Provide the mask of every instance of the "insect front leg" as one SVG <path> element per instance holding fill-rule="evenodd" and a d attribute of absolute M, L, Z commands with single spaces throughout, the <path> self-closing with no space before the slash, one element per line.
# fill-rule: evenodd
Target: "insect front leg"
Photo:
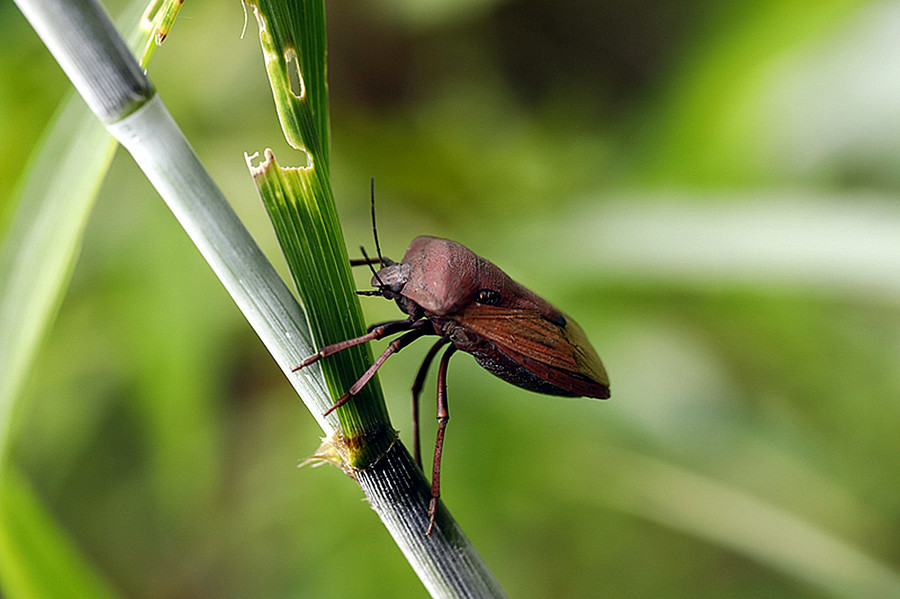
<path fill-rule="evenodd" d="M 440 496 L 440 472 L 442 451 L 445 431 L 449 418 L 446 377 L 449 360 L 453 353 L 458 349 L 452 344 L 444 353 L 441 360 L 438 373 L 437 410 L 438 429 L 437 433 L 433 463 L 431 498 L 429 509 L 429 525 L 425 536 L 430 536 L 434 526 L 436 516 L 437 502 Z"/>
<path fill-rule="evenodd" d="M 400 320 L 390 321 L 374 326 L 367 334 L 323 347 L 316 353 L 303 360 L 301 364 L 291 369 L 292 373 L 298 371 L 325 357 L 332 355 L 346 349 L 372 340 L 376 340 L 396 333 L 409 330 L 417 326 L 416 321 L 411 318 Z"/>
<path fill-rule="evenodd" d="M 326 416 L 339 407 L 345 404 L 352 397 L 358 393 L 371 379 L 387 358 L 394 353 L 399 351 L 417 339 L 425 335 L 434 333 L 426 325 L 431 324 L 426 321 L 418 321 L 411 324 L 415 329 L 392 341 L 388 346 L 363 375 L 350 388 L 345 394 L 341 397 L 327 410 L 322 414 Z"/>

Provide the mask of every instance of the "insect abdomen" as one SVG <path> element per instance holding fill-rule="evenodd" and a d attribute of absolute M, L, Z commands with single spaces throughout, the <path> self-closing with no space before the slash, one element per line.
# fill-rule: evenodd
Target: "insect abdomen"
<path fill-rule="evenodd" d="M 505 381 L 521 388 L 540 393 L 557 396 L 575 397 L 581 394 L 560 387 L 533 373 L 500 351 L 495 349 L 487 352 L 483 351 L 471 352 L 481 366 L 491 373 Z"/>

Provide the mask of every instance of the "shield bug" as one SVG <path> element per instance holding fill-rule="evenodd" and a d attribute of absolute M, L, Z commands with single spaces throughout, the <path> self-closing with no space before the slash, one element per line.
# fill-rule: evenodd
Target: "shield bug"
<path fill-rule="evenodd" d="M 418 425 L 418 400 L 427 371 L 439 351 L 446 346 L 438 368 L 437 411 L 438 428 L 434 452 L 428 534 L 432 532 L 440 490 L 440 467 L 444 435 L 449 418 L 446 377 L 449 359 L 458 349 L 471 354 L 482 367 L 505 381 L 529 390 L 550 395 L 607 399 L 610 395 L 609 380 L 603 364 L 581 328 L 568 316 L 537 295 L 513 280 L 498 267 L 455 241 L 425 236 L 414 239 L 402 260 L 397 263 L 381 256 L 376 234 L 377 259 L 352 260 L 352 265 L 379 264 L 381 270 L 373 271 L 372 284 L 374 289 L 357 293 L 393 299 L 408 318 L 373 325 L 366 335 L 327 346 L 303 361 L 294 371 L 349 347 L 402 332 L 401 336 L 393 340 L 362 376 L 326 413 L 344 404 L 363 388 L 387 358 L 421 337 L 432 335 L 439 337 L 425 357 L 412 386 L 414 457 L 421 468 Z"/>

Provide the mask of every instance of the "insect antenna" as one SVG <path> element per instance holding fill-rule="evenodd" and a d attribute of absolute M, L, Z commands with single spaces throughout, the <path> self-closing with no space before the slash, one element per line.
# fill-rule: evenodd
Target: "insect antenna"
<path fill-rule="evenodd" d="M 374 176 L 370 180 L 370 193 L 371 215 L 372 224 L 374 241 L 375 241 L 376 251 L 381 269 L 385 267 L 385 260 L 382 255 L 377 232 L 375 205 L 375 185 Z"/>
<path fill-rule="evenodd" d="M 379 287 L 386 287 L 385 283 L 379 278 L 378 272 L 374 269 L 373 262 L 368 256 L 363 246 L 360 246 L 360 250 L 364 258 L 363 263 L 368 265 L 374 277 L 377 281 Z M 364 292 L 357 292 L 358 294 L 365 295 L 369 295 L 371 294 Z M 378 295 L 380 293 L 376 292 L 371 295 Z M 381 263 L 383 267 L 383 259 Z"/>

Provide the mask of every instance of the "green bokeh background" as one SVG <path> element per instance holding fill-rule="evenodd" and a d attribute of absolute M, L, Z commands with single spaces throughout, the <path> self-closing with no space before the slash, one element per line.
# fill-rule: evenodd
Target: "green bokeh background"
<path fill-rule="evenodd" d="M 611 375 L 613 396 L 608 402 L 543 397 L 509 386 L 460 355 L 450 370 L 450 411 L 442 482 L 445 501 L 511 597 L 713 597 L 750 598 L 859 596 L 865 584 L 900 576 L 900 2 L 829 1 L 664 2 L 445 0 L 343 0 L 327 3 L 333 135 L 332 177 L 349 247 L 371 246 L 367 179 L 376 177 L 380 236 L 385 254 L 397 259 L 416 234 L 445 236 L 464 243 L 576 318 L 592 339 Z M 21 402 L 13 457 L 82 552 L 128 597 L 420 597 L 425 592 L 352 481 L 333 468 L 295 469 L 317 446 L 320 431 L 236 308 L 127 154 L 119 152 L 93 215 L 71 286 Z M 243 220 L 283 272 L 280 255 L 242 156 L 272 146 L 283 165 L 302 160 L 280 136 L 252 17 L 242 40 L 242 6 L 236 2 L 188 3 L 148 70 L 162 97 Z M 0 223 L 8 227 L 13 189 L 28 154 L 69 85 L 12 3 L 0 3 Z M 380 375 L 395 425 L 409 439 L 408 389 L 425 348 L 415 346 L 392 358 Z M 363 298 L 369 321 L 395 318 L 397 307 L 376 298 Z M 434 439 L 433 404 L 425 400 L 424 448 Z"/>

